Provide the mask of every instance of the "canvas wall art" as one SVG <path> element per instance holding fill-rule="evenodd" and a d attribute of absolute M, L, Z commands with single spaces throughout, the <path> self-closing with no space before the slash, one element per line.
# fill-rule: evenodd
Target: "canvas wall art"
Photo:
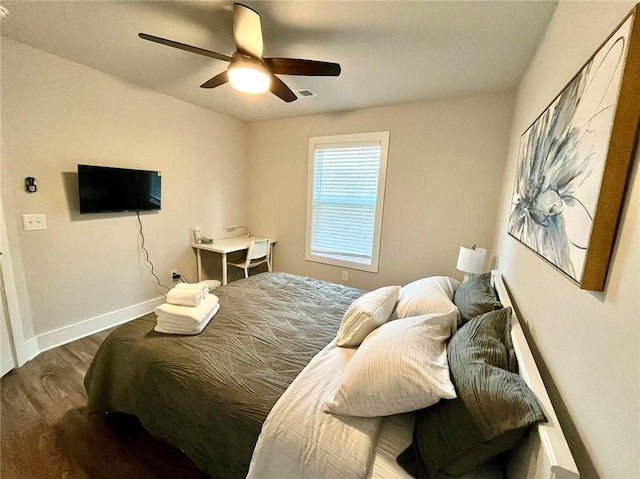
<path fill-rule="evenodd" d="M 603 291 L 630 164 L 634 150 L 640 112 L 640 27 L 636 19 L 636 7 L 521 137 L 508 232 L 585 289 Z"/>

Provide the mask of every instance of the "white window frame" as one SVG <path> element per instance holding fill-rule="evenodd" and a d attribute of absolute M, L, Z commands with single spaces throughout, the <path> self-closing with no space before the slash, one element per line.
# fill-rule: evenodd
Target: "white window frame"
<path fill-rule="evenodd" d="M 369 272 L 378 272 L 385 190 L 389 139 L 389 131 L 378 131 L 365 133 L 310 137 L 309 144 L 307 204 L 307 216 L 305 260 L 310 261 Z M 380 142 L 380 154 L 374 223 L 374 231 L 370 264 L 356 261 L 351 258 L 337 254 L 332 254 L 313 252 L 311 247 L 314 203 L 314 188 L 315 154 L 317 147 L 346 146 L 360 142 Z"/>

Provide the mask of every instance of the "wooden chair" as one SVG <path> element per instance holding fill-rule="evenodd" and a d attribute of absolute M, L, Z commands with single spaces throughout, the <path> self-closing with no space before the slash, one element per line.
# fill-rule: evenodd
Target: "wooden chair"
<path fill-rule="evenodd" d="M 266 263 L 269 271 L 271 271 L 270 253 L 271 253 L 270 241 L 267 237 L 267 239 L 252 241 L 247 251 L 247 254 L 244 262 L 240 263 L 235 263 L 229 262 L 228 265 L 234 266 L 244 270 L 245 278 L 248 278 L 248 269 Z"/>

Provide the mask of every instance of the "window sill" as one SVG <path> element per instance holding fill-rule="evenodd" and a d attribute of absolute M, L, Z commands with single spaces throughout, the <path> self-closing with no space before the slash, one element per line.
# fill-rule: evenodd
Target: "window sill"
<path fill-rule="evenodd" d="M 356 259 L 337 255 L 305 254 L 305 260 L 307 261 L 353 269 L 367 272 L 378 273 L 378 263 L 371 264 L 368 259 L 363 259 L 359 261 Z"/>

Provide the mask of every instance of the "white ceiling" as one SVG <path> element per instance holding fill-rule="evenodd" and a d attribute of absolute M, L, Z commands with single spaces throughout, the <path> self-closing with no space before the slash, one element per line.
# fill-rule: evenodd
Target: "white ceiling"
<path fill-rule="evenodd" d="M 227 84 L 211 90 L 201 89 L 198 85 L 227 68 L 227 63 L 139 39 L 137 33 L 143 32 L 230 55 L 235 51 L 232 34 L 232 1 L 48 1 L 2 0 L 9 13 L 0 23 L 0 33 L 4 36 L 143 86 L 243 121 L 254 121 L 406 103 L 509 89 L 517 86 L 538 44 L 556 5 L 555 1 L 250 1 L 243 2 L 260 13 L 265 47 L 264 56 L 304 58 L 341 63 L 343 73 L 338 77 L 280 76 L 292 90 L 309 89 L 318 95 L 287 104 L 272 94 L 249 95 L 235 91 Z"/>

